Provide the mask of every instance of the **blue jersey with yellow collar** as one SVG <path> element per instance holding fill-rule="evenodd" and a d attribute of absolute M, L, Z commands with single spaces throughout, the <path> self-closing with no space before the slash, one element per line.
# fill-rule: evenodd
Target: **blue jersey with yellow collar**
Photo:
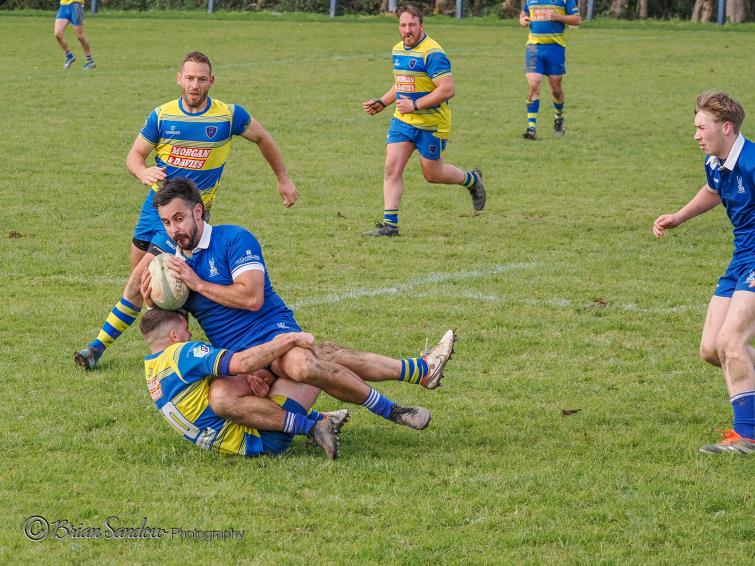
<path fill-rule="evenodd" d="M 561 22 L 544 20 L 546 11 L 551 10 L 560 15 L 576 15 L 580 13 L 576 0 L 526 0 L 522 9 L 530 17 L 528 44 L 556 44 L 566 47 L 564 32 L 566 25 Z"/>
<path fill-rule="evenodd" d="M 734 242 L 734 260 L 744 259 L 750 261 L 755 257 L 755 143 L 748 140 L 740 134 L 735 142 L 729 156 L 723 163 L 715 156 L 706 156 L 705 167 L 708 188 L 719 195 L 733 226 Z"/>
<path fill-rule="evenodd" d="M 238 454 L 246 456 L 260 455 L 263 451 L 263 444 L 258 430 L 231 422 L 213 412 L 209 402 L 209 390 L 211 377 L 227 374 L 232 353 L 224 349 L 216 349 L 205 343 L 193 341 L 173 344 L 163 351 L 144 357 L 145 373 L 148 390 L 157 408 L 169 424 L 186 439 L 202 448 L 228 454 Z"/>
<path fill-rule="evenodd" d="M 411 48 L 406 48 L 402 42 L 397 43 L 392 51 L 394 83 L 397 99 L 406 98 L 416 100 L 435 90 L 436 86 L 432 80 L 451 75 L 451 64 L 441 46 L 426 34 L 419 43 Z M 400 114 L 397 109 L 394 114 L 395 118 L 420 129 L 438 132 L 437 136 L 442 139 L 448 138 L 451 130 L 451 112 L 448 103 L 444 102 L 434 107 L 422 109 L 409 114 Z"/>
<path fill-rule="evenodd" d="M 230 153 L 232 136 L 242 134 L 248 127 L 252 119 L 250 115 L 243 107 L 208 98 L 208 107 L 203 111 L 195 114 L 184 111 L 183 102 L 180 98 L 160 106 L 150 113 L 140 133 L 141 137 L 155 147 L 155 163 L 161 167 L 166 167 L 166 178 L 187 177 L 195 182 L 202 195 L 205 206 L 209 209 L 214 201 L 216 190 L 226 161 Z"/>
<path fill-rule="evenodd" d="M 260 245 L 254 235 L 242 227 L 231 225 L 212 226 L 205 223 L 200 242 L 189 257 L 184 258 L 201 279 L 219 285 L 231 285 L 240 274 L 250 270 L 258 270 L 264 273 L 264 303 L 257 311 L 223 306 L 192 290 L 184 306 L 198 321 L 211 343 L 217 347 L 228 348 L 238 351 L 266 342 L 269 338 L 264 339 L 268 329 L 280 322 L 281 331 L 298 331 L 291 311 L 273 289 L 266 268 Z M 175 254 L 176 244 L 165 233 L 155 236 L 150 249 L 152 253 L 166 252 Z"/>

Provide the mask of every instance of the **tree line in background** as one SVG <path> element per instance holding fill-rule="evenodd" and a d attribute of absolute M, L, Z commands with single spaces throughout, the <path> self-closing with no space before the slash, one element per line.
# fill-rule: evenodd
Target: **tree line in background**
<path fill-rule="evenodd" d="M 716 21 L 717 0 L 595 0 L 594 16 L 627 19 L 655 18 L 660 19 L 686 19 L 696 22 Z M 246 11 L 290 11 L 328 13 L 331 0 L 215 0 L 216 9 Z M 207 0 L 98 0 L 99 6 L 105 9 L 128 10 L 178 9 L 207 9 Z M 517 18 L 521 8 L 521 0 L 464 0 L 464 15 L 480 16 L 496 14 L 503 18 Z M 388 11 L 388 0 L 338 0 L 338 14 L 376 14 Z M 727 19 L 732 22 L 752 21 L 755 12 L 755 0 L 727 0 Z M 59 3 L 54 0 L 0 0 L 0 9 L 56 9 Z M 455 10 L 455 0 L 419 0 L 412 2 L 424 8 L 425 13 L 453 15 Z M 580 10 L 584 18 L 587 10 L 587 0 L 579 0 Z"/>

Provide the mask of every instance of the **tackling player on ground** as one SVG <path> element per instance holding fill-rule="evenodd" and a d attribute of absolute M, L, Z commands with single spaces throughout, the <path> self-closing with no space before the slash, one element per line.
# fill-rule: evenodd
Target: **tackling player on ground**
<path fill-rule="evenodd" d="M 719 443 L 702 447 L 701 452 L 712 453 L 727 452 L 750 453 L 755 451 L 755 353 L 750 344 L 755 336 L 755 223 L 755 145 L 739 132 L 746 114 L 741 104 L 722 92 L 703 93 L 698 97 L 695 109 L 695 139 L 705 154 L 705 170 L 707 182 L 687 204 L 674 214 L 665 214 L 658 217 L 653 224 L 653 233 L 658 239 L 667 230 L 675 227 L 723 203 L 733 228 L 734 238 L 734 254 L 726 272 L 721 276 L 709 304 L 701 339 L 700 354 L 707 363 L 722 367 L 733 411 L 733 430 L 727 430 Z"/>

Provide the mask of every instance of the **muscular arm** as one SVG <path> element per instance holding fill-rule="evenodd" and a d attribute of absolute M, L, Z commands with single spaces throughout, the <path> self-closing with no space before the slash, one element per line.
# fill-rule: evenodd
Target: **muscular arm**
<path fill-rule="evenodd" d="M 254 372 L 269 365 L 292 348 L 297 346 L 308 348 L 314 343 L 314 338 L 311 334 L 305 333 L 289 333 L 276 336 L 271 342 L 245 350 L 233 354 L 230 361 L 229 372 L 234 375 Z"/>
<path fill-rule="evenodd" d="M 165 169 L 156 166 L 148 167 L 145 162 L 154 148 L 155 147 L 140 136 L 137 136 L 132 147 L 127 156 L 126 162 L 128 171 L 142 183 L 150 186 L 159 181 L 165 179 Z"/>
<path fill-rule="evenodd" d="M 279 149 L 274 139 L 257 120 L 252 119 L 248 127 L 241 135 L 246 139 L 255 143 L 258 147 L 263 157 L 267 162 L 278 180 L 278 190 L 286 207 L 292 207 L 298 198 L 298 192 L 295 185 L 290 179 L 281 154 Z"/>
<path fill-rule="evenodd" d="M 686 221 L 710 210 L 722 202 L 718 193 L 711 191 L 706 183 L 698 192 L 687 204 L 674 214 L 670 214 L 662 215 L 656 219 L 653 225 L 653 232 L 656 237 L 661 237 L 664 233 L 665 229 L 675 228 Z"/>

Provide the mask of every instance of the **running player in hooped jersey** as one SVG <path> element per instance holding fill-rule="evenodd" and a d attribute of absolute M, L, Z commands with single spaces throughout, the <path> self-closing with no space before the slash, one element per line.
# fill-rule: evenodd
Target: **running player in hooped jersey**
<path fill-rule="evenodd" d="M 553 98 L 554 118 L 554 136 L 559 137 L 565 136 L 564 119 L 564 104 L 565 100 L 562 84 L 562 77 L 566 74 L 564 29 L 566 25 L 577 26 L 581 24 L 581 18 L 576 0 L 525 0 L 520 15 L 520 26 L 530 28 L 526 48 L 525 71 L 528 84 L 527 107 L 527 128 L 522 137 L 529 140 L 534 140 L 538 137 L 536 131 L 539 108 L 540 86 L 544 76 L 548 76 Z"/>
<path fill-rule="evenodd" d="M 675 213 L 661 215 L 653 223 L 653 232 L 656 238 L 663 236 L 666 229 L 674 228 L 722 203 L 733 227 L 734 241 L 734 254 L 726 272 L 720 279 L 709 304 L 700 345 L 700 355 L 707 363 L 722 367 L 733 411 L 733 429 L 724 432 L 721 442 L 701 447 L 701 451 L 707 453 L 755 453 L 755 351 L 750 345 L 755 335 L 755 144 L 745 138 L 739 131 L 746 115 L 742 105 L 723 92 L 702 93 L 698 98 L 695 109 L 695 139 L 706 155 L 705 160 L 706 183 L 688 203 Z"/>
<path fill-rule="evenodd" d="M 192 290 L 184 307 L 195 316 L 213 346 L 237 351 L 268 343 L 280 334 L 301 331 L 291 311 L 272 288 L 259 244 L 252 234 L 237 225 L 210 225 L 204 222 L 201 198 L 190 180 L 172 179 L 156 194 L 155 203 L 169 237 L 159 234 L 150 248 L 150 254 L 170 253 L 177 255 L 168 261 L 169 268 Z M 417 430 L 426 428 L 432 416 L 424 407 L 402 407 L 388 399 L 369 386 L 365 381 L 402 381 L 433 389 L 439 387 L 445 366 L 453 351 L 455 333 L 449 329 L 438 344 L 423 356 L 399 360 L 376 354 L 348 350 L 332 344 L 323 344 L 309 349 L 294 347 L 272 363 L 271 368 L 276 375 L 290 379 L 298 385 L 315 387 L 344 402 L 360 404 L 381 417 Z M 150 272 L 145 270 L 141 283 L 141 292 L 146 299 L 150 296 Z"/>
<path fill-rule="evenodd" d="M 341 427 L 348 419 L 348 411 L 342 410 L 326 413 L 309 410 L 317 396 L 304 388 L 294 389 L 282 379 L 272 383 L 274 377 L 263 368 L 294 347 L 310 348 L 314 342 L 314 336 L 304 333 L 280 334 L 266 344 L 235 353 L 226 349 L 217 349 L 203 342 L 191 341 L 191 333 L 188 329 L 188 315 L 182 311 L 167 311 L 155 307 L 142 317 L 140 329 L 152 352 L 144 358 L 147 388 L 153 401 L 165 419 L 181 436 L 202 448 L 228 454 L 251 456 L 282 453 L 289 447 L 295 435 L 306 435 L 324 450 L 330 460 L 338 457 L 338 436 Z M 218 390 L 231 388 L 242 400 L 231 411 Z"/>
<path fill-rule="evenodd" d="M 399 207 L 404 188 L 403 173 L 408 161 L 415 149 L 419 152 L 423 175 L 428 182 L 461 185 L 469 191 L 475 211 L 483 210 L 486 202 L 486 194 L 480 171 L 476 169 L 465 171 L 444 161 L 444 154 L 451 131 L 451 111 L 447 102 L 456 94 L 449 60 L 440 45 L 424 33 L 423 14 L 416 6 L 408 5 L 399 10 L 399 29 L 402 41 L 394 46 L 392 53 L 394 85 L 381 97 L 362 102 L 363 109 L 370 115 L 378 114 L 395 101 L 396 107 L 386 140 L 386 155 L 383 191 L 384 201 L 384 216 L 374 229 L 363 234 L 369 236 L 398 236 Z"/>
<path fill-rule="evenodd" d="M 200 188 L 207 212 L 213 203 L 226 160 L 230 152 L 232 136 L 237 135 L 255 143 L 277 178 L 279 192 L 286 207 L 292 207 L 298 198 L 297 188 L 289 177 L 280 152 L 272 136 L 242 107 L 209 98 L 209 91 L 215 80 L 209 58 L 200 52 L 191 52 L 185 56 L 177 76 L 177 82 L 181 89 L 181 98 L 163 105 L 151 112 L 127 157 L 127 168 L 136 178 L 149 187 L 135 230 L 131 248 L 131 264 L 136 274 L 134 287 L 127 285 L 121 299 L 110 312 L 97 335 L 86 347 L 73 353 L 75 362 L 86 369 L 93 369 L 107 348 L 136 320 L 141 308 L 141 297 L 138 283 L 146 263 L 141 263 L 151 240 L 163 227 L 151 203 L 159 182 L 178 176 L 191 178 Z M 147 166 L 147 159 L 154 149 L 156 165 Z"/>
<path fill-rule="evenodd" d="M 92 70 L 96 66 L 91 53 L 90 45 L 84 33 L 84 15 L 83 0 L 60 0 L 60 5 L 56 17 L 54 29 L 54 33 L 55 37 L 65 54 L 66 59 L 64 65 L 64 69 L 69 69 L 76 59 L 75 55 L 70 50 L 64 36 L 64 30 L 70 23 L 74 28 L 74 33 L 82 46 L 87 60 L 83 66 L 83 70 Z"/>

